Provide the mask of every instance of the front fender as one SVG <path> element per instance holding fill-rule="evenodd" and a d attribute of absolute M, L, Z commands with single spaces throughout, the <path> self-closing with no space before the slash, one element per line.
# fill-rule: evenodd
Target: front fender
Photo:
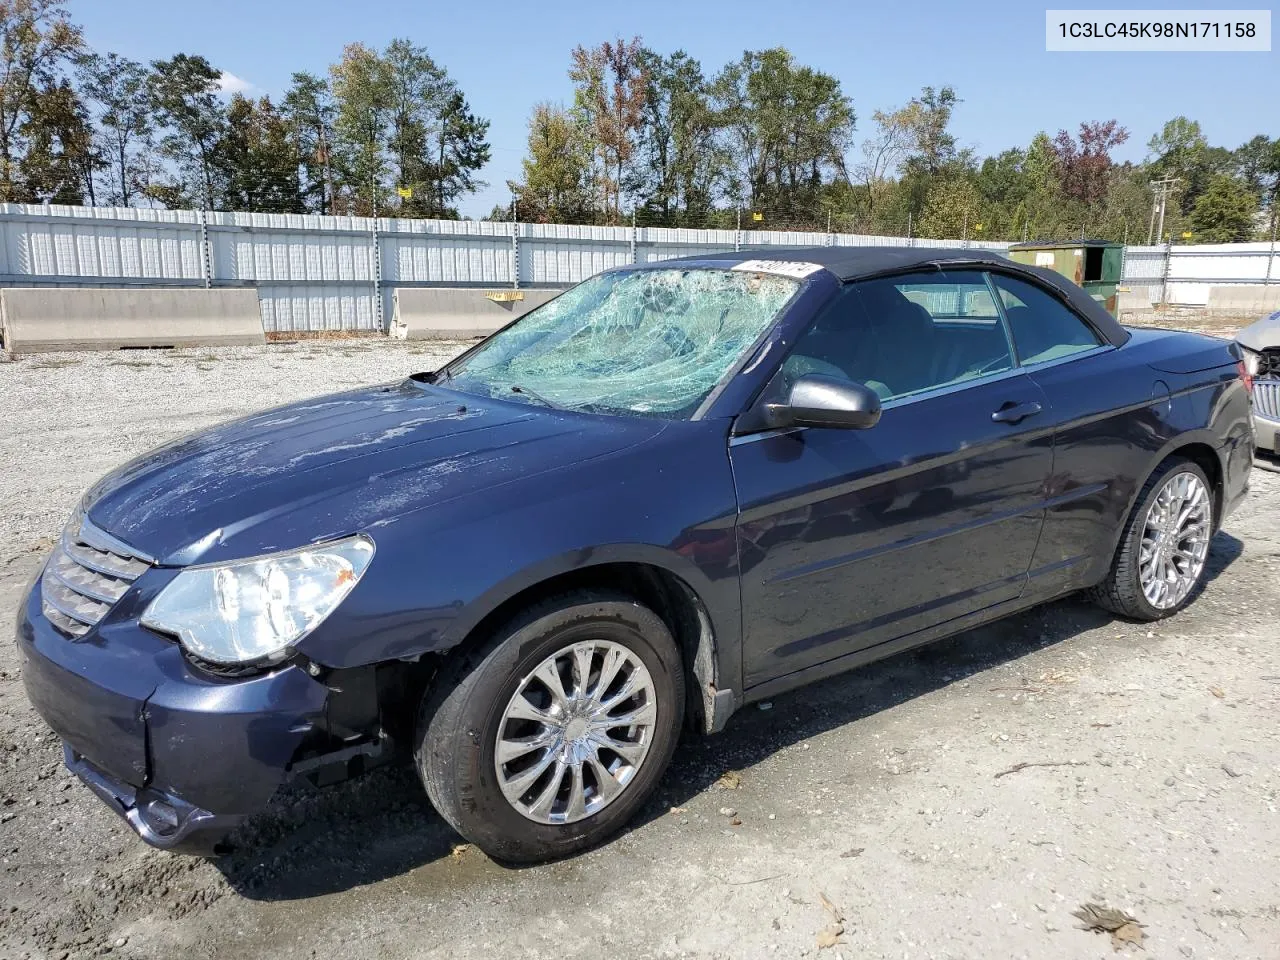
<path fill-rule="evenodd" d="M 303 641 L 300 652 L 323 666 L 346 668 L 446 651 L 461 643 L 485 617 L 519 593 L 557 576 L 602 564 L 639 562 L 664 570 L 684 583 L 705 608 L 722 652 L 717 676 L 739 688 L 740 597 L 734 529 L 736 502 L 727 453 L 727 420 L 675 424 L 649 442 L 609 456 L 546 473 L 411 514 L 370 531 L 378 550 L 365 576 L 336 612 Z"/>

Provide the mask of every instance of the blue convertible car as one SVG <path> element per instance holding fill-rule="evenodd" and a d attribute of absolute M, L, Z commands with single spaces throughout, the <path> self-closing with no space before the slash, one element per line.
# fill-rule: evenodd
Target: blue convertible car
<path fill-rule="evenodd" d="M 1248 376 L 1232 343 L 1186 333 L 1124 329 L 1083 291 L 1056 275 L 977 251 L 864 247 L 728 253 L 614 269 L 587 280 L 430 374 L 290 405 L 179 440 L 114 471 L 86 493 L 26 599 L 17 624 L 23 676 L 31 701 L 64 742 L 67 765 L 150 844 L 204 853 L 294 777 L 331 783 L 410 750 L 432 804 L 456 830 L 498 859 L 527 862 L 572 853 L 610 836 L 658 784 L 684 726 L 716 732 L 741 705 L 1078 590 L 1125 618 L 1169 617 L 1196 595 L 1213 532 L 1245 493 L 1253 449 Z"/>

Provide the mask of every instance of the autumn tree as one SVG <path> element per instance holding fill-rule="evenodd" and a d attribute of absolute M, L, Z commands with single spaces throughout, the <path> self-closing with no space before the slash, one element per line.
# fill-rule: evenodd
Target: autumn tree
<path fill-rule="evenodd" d="M 579 120 L 589 131 L 601 168 L 597 181 L 602 191 L 602 206 L 614 224 L 621 221 L 621 198 L 625 171 L 635 152 L 635 139 L 641 123 L 648 85 L 640 37 L 627 41 L 621 38 L 590 49 L 579 46 L 574 49 L 569 76 L 575 87 L 574 108 Z"/>
<path fill-rule="evenodd" d="M 1060 130 L 1053 143 L 1060 184 L 1064 195 L 1089 207 L 1095 207 L 1105 198 L 1109 182 L 1108 175 L 1112 165 L 1111 151 L 1128 140 L 1128 131 L 1114 119 L 1103 122 L 1080 123 L 1078 140 L 1065 130 Z"/>

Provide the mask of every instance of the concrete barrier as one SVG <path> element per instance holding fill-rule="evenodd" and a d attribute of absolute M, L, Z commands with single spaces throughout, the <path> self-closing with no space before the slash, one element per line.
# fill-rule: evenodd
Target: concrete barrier
<path fill-rule="evenodd" d="M 1268 285 L 1251 284 L 1214 285 L 1209 288 L 1207 306 L 1208 312 L 1226 315 L 1236 315 L 1259 316 L 1280 310 L 1280 282 Z"/>
<path fill-rule="evenodd" d="M 394 290 L 391 335 L 403 339 L 453 339 L 487 336 L 519 317 L 559 295 L 561 289 L 505 290 L 491 290 L 464 288 L 399 287 Z"/>
<path fill-rule="evenodd" d="M 117 349 L 122 347 L 209 346 L 265 343 L 257 294 L 252 288 L 213 289 L 167 288 L 6 288 L 0 291 L 0 329 L 4 349 L 12 355 L 56 351 Z"/>
<path fill-rule="evenodd" d="M 1118 287 L 1117 295 L 1117 311 L 1121 312 L 1153 309 L 1153 304 L 1159 295 L 1159 287 L 1146 285 L 1125 285 Z"/>

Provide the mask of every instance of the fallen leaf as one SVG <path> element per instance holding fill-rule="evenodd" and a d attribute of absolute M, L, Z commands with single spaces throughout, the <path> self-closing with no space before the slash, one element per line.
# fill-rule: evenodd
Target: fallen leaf
<path fill-rule="evenodd" d="M 450 854 L 451 858 L 455 861 L 461 861 L 470 850 L 471 845 L 466 843 L 462 843 L 453 845 Z"/>
<path fill-rule="evenodd" d="M 860 856 L 865 850 L 865 848 L 860 847 L 858 848 L 853 848 L 845 852 L 840 855 L 841 858 L 852 858 Z"/>
<path fill-rule="evenodd" d="M 1143 925 L 1134 917 L 1120 910 L 1093 903 L 1086 903 L 1071 913 L 1082 922 L 1082 929 L 1097 932 L 1110 933 L 1114 950 L 1120 950 L 1127 944 L 1131 943 L 1141 947 L 1146 934 L 1141 929 Z"/>
<path fill-rule="evenodd" d="M 732 817 L 729 822 L 731 826 L 737 827 L 742 825 L 743 821 L 737 817 Z"/>
<path fill-rule="evenodd" d="M 670 814 L 675 814 L 677 815 L 686 812 L 686 808 L 672 806 L 669 811 Z"/>
<path fill-rule="evenodd" d="M 817 935 L 817 948 L 822 949 L 831 948 L 842 942 L 841 937 L 844 931 L 842 923 L 833 923 L 823 928 Z"/>
<path fill-rule="evenodd" d="M 1141 948 L 1145 937 L 1140 924 L 1133 922 L 1128 922 L 1110 933 L 1114 950 L 1120 950 L 1127 944 L 1131 943 Z"/>
<path fill-rule="evenodd" d="M 822 891 L 818 891 L 818 896 L 821 903 L 824 908 L 830 915 L 836 925 L 840 924 L 844 921 L 844 916 L 842 912 Z"/>
<path fill-rule="evenodd" d="M 1215 697 L 1220 699 L 1225 697 L 1225 693 L 1222 688 L 1215 686 L 1209 686 L 1209 692 Z"/>
<path fill-rule="evenodd" d="M 741 783 L 741 775 L 734 771 L 726 771 L 716 782 L 717 786 L 726 789 L 737 789 Z"/>

